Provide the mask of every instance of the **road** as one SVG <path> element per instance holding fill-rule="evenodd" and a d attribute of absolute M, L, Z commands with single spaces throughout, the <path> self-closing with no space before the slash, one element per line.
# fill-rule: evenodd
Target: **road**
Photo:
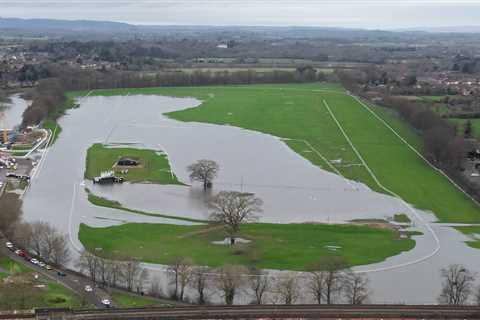
<path fill-rule="evenodd" d="M 109 299 L 111 302 L 111 298 L 105 290 L 95 287 L 89 278 L 80 275 L 67 270 L 61 270 L 67 276 L 61 276 L 57 274 L 58 270 L 59 269 L 47 270 L 31 263 L 7 249 L 4 245 L 6 241 L 2 239 L 1 248 L 0 250 L 2 254 L 17 262 L 30 268 L 35 272 L 51 280 L 61 284 L 76 293 L 86 301 L 89 305 L 93 305 L 98 308 L 106 308 L 101 304 L 102 299 Z M 90 285 L 95 289 L 91 292 L 85 292 L 85 286 Z"/>

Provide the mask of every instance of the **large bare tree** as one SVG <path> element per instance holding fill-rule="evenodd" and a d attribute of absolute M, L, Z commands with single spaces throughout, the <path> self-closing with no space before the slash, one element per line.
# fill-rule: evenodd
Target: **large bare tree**
<path fill-rule="evenodd" d="M 193 268 L 191 260 L 183 257 L 174 257 L 170 263 L 168 269 L 173 277 L 172 282 L 174 285 L 174 289 L 173 296 L 174 298 L 182 301 L 184 298 L 184 293 L 186 287 L 190 281 L 192 276 Z"/>
<path fill-rule="evenodd" d="M 87 272 L 89 276 L 93 283 L 96 283 L 99 267 L 99 262 L 101 258 L 98 257 L 92 254 L 85 250 L 84 249 L 81 253 L 79 258 L 77 262 L 77 266 L 80 270 L 82 272 Z"/>
<path fill-rule="evenodd" d="M 260 270 L 256 268 L 251 268 L 249 272 L 249 279 L 248 277 L 250 287 L 254 295 L 254 299 L 253 299 L 252 303 L 261 305 L 265 303 L 265 297 L 266 293 L 270 290 L 271 285 L 269 276 L 267 273 Z"/>
<path fill-rule="evenodd" d="M 443 279 L 442 291 L 438 299 L 440 303 L 452 305 L 463 305 L 467 303 L 472 291 L 474 280 L 474 275 L 472 272 L 462 265 L 454 264 L 450 265 L 446 268 L 441 269 L 441 275 Z"/>
<path fill-rule="evenodd" d="M 348 263 L 343 257 L 325 257 L 320 259 L 310 267 L 313 282 L 310 283 L 311 290 L 316 297 L 318 303 L 322 302 L 317 294 L 321 294 L 326 304 L 333 304 L 335 297 L 341 292 L 345 273 L 342 271 L 348 267 Z"/>
<path fill-rule="evenodd" d="M 205 267 L 198 267 L 193 270 L 192 279 L 190 283 L 190 284 L 196 291 L 198 296 L 197 301 L 198 304 L 202 305 L 207 303 L 207 291 L 209 284 L 208 278 L 209 268 Z"/>
<path fill-rule="evenodd" d="M 213 210 L 210 216 L 210 220 L 214 222 L 223 224 L 225 227 L 230 238 L 231 245 L 235 244 L 235 237 L 239 231 L 242 223 L 257 221 L 258 217 L 256 214 L 262 211 L 261 206 L 264 202 L 260 199 L 255 197 L 253 194 L 234 191 L 221 191 L 210 200 L 209 205 Z"/>
<path fill-rule="evenodd" d="M 209 186 L 210 186 L 213 180 L 217 175 L 219 170 L 219 166 L 216 162 L 212 160 L 202 159 L 192 164 L 187 167 L 191 181 L 198 181 L 202 182 L 205 191 Z"/>
<path fill-rule="evenodd" d="M 370 294 L 369 285 L 369 280 L 367 276 L 349 271 L 345 274 L 343 288 L 345 296 L 347 303 L 356 305 L 360 304 L 364 304 L 368 299 Z"/>
<path fill-rule="evenodd" d="M 217 270 L 216 281 L 216 286 L 221 292 L 224 298 L 225 304 L 230 305 L 234 304 L 234 299 L 239 289 L 243 286 L 245 281 L 244 276 L 246 272 L 246 268 L 241 266 L 229 265 L 225 265 L 225 266 Z"/>
<path fill-rule="evenodd" d="M 299 297 L 300 293 L 297 278 L 292 272 L 278 279 L 276 286 L 277 295 L 281 303 L 289 305 L 295 303 Z"/>
<path fill-rule="evenodd" d="M 325 294 L 325 280 L 327 276 L 327 272 L 325 271 L 312 269 L 312 271 L 310 271 L 310 278 L 308 284 L 308 288 L 310 292 L 313 296 L 318 304 L 322 304 Z"/>

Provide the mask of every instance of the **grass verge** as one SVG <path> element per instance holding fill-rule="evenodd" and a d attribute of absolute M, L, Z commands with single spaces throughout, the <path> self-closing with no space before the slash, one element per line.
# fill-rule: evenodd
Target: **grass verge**
<path fill-rule="evenodd" d="M 163 306 L 169 306 L 169 304 L 162 303 L 162 302 L 154 298 L 136 295 L 129 293 L 116 291 L 111 293 L 111 295 L 114 305 L 121 308 L 147 307 L 151 307 L 154 306 L 158 307 Z"/>
<path fill-rule="evenodd" d="M 261 268 L 303 270 L 311 263 L 324 256 L 342 256 L 352 265 L 363 265 L 382 261 L 389 257 L 411 249 L 416 245 L 413 239 L 400 239 L 399 233 L 393 230 L 354 225 L 288 224 L 247 224 L 242 227 L 239 237 L 250 240 L 249 244 L 238 244 L 234 246 L 213 244 L 212 241 L 223 240 L 226 236 L 222 227 L 207 225 L 186 226 L 161 224 L 129 224 L 104 228 L 93 228 L 83 224 L 80 226 L 79 239 L 87 250 L 108 258 L 132 257 L 147 262 L 166 264 L 175 256 L 190 257 L 195 264 L 216 267 L 226 264 L 235 264 L 254 265 Z M 96 248 L 103 248 L 99 252 Z"/>

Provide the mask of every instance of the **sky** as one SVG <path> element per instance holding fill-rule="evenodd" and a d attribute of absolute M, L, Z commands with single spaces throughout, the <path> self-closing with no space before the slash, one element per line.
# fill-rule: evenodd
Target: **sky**
<path fill-rule="evenodd" d="M 405 0 L 401 1 L 385 0 L 373 0 L 367 1 L 351 0 L 206 0 L 68 0 L 0 0 L 0 17 L 33 18 L 106 20 L 126 22 L 136 24 L 165 25 L 253 25 L 276 26 L 314 26 L 383 29 L 392 29 L 426 27 L 461 26 L 480 26 L 480 0 L 461 0 L 457 1 L 445 0 L 430 1 L 424 0 Z"/>

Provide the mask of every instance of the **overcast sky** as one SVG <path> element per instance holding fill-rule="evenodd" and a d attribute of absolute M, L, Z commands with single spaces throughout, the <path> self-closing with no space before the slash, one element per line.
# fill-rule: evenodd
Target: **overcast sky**
<path fill-rule="evenodd" d="M 365 1 L 355 0 L 326 0 L 177 0 L 53 0 L 0 0 L 0 17 L 38 18 L 106 20 L 119 21 L 137 24 L 183 25 L 288 25 L 375 28 L 386 29 L 420 27 L 459 26 L 480 26 L 480 0 L 448 1 L 402 0 L 404 1 L 378 0 Z"/>

